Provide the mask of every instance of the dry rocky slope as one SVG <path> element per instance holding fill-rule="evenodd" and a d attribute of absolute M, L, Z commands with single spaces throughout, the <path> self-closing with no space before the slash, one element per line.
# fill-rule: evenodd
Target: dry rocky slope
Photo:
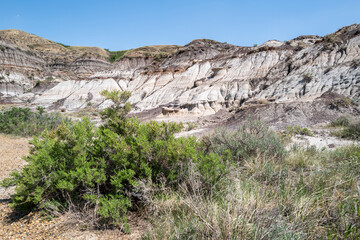
<path fill-rule="evenodd" d="M 104 89 L 114 89 L 132 91 L 131 101 L 134 112 L 162 108 L 162 114 L 179 114 L 205 116 L 225 111 L 234 110 L 230 122 L 236 122 L 236 115 L 248 111 L 266 118 L 268 122 L 284 119 L 300 120 L 310 124 L 328 120 L 341 114 L 359 115 L 360 79 L 360 25 L 356 24 L 341 29 L 336 32 L 323 37 L 315 36 L 301 36 L 286 42 L 272 40 L 255 47 L 242 47 L 205 39 L 195 40 L 184 46 L 151 46 L 129 50 L 113 63 L 109 61 L 110 53 L 104 49 L 93 47 L 74 47 L 66 46 L 17 30 L 0 30 L 0 101 L 33 105 L 40 105 L 53 109 L 63 108 L 69 111 L 75 111 L 90 105 L 99 108 L 103 108 L 109 105 L 99 93 Z M 261 106 L 264 110 L 254 110 L 252 106 Z"/>

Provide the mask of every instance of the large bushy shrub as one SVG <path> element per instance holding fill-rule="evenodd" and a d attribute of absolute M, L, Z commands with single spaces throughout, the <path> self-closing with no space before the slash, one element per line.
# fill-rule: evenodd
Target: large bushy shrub
<path fill-rule="evenodd" d="M 10 109 L 0 112 L 0 131 L 1 133 L 18 135 L 23 136 L 27 136 L 38 135 L 42 133 L 45 129 L 50 130 L 54 129 L 63 122 L 70 122 L 69 120 L 63 117 L 58 113 L 45 113 L 44 108 L 40 107 L 37 108 L 37 112 L 32 111 L 28 108 L 20 108 L 14 107 Z"/>
<path fill-rule="evenodd" d="M 69 210 L 83 213 L 91 216 L 94 223 L 111 224 L 121 221 L 127 230 L 126 213 L 129 208 L 141 200 L 141 193 L 137 189 L 139 182 L 150 182 L 154 184 L 165 183 L 168 188 L 176 189 L 182 182 L 186 181 L 190 166 L 194 166 L 201 174 L 202 181 L 209 186 L 213 185 L 225 171 L 225 167 L 218 155 L 212 154 L 207 155 L 202 151 L 200 142 L 195 137 L 181 138 L 175 138 L 174 134 L 182 129 L 182 124 L 158 122 L 141 123 L 135 118 L 125 118 L 128 111 L 126 101 L 130 95 L 128 93 L 110 92 L 106 91 L 102 93 L 108 98 L 122 103 L 114 104 L 112 108 L 105 110 L 102 114 L 109 117 L 105 125 L 99 128 L 94 127 L 87 118 L 72 125 L 63 124 L 54 130 L 43 135 L 41 139 L 35 138 L 31 142 L 34 146 L 26 160 L 29 164 L 25 166 L 21 172 L 13 173 L 12 178 L 3 181 L 4 186 L 16 185 L 16 192 L 12 199 L 14 207 L 26 209 L 38 208 L 59 211 Z"/>

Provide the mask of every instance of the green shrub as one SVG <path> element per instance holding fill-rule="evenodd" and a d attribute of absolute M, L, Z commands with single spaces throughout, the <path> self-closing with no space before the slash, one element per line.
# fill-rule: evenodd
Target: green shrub
<path fill-rule="evenodd" d="M 4 111 L 0 113 L 0 133 L 19 135 L 20 136 L 28 136 L 37 135 L 41 134 L 44 130 L 51 130 L 57 127 L 63 122 L 71 122 L 57 113 L 45 113 L 44 108 L 40 107 L 37 108 L 38 112 L 34 112 L 27 108 L 20 108 L 14 107 L 9 110 Z"/>
<path fill-rule="evenodd" d="M 305 82 L 306 83 L 312 82 L 310 81 L 314 78 L 312 74 L 310 73 L 304 73 L 303 75 L 303 79 Z"/>
<path fill-rule="evenodd" d="M 284 134 L 290 136 L 300 135 L 307 136 L 313 136 L 313 133 L 307 128 L 302 128 L 299 126 L 287 126 L 285 131 Z"/>
<path fill-rule="evenodd" d="M 70 49 L 68 48 L 72 48 L 70 47 L 72 46 L 61 43 L 56 43 L 64 47 Z"/>
<path fill-rule="evenodd" d="M 186 126 L 187 124 L 186 131 L 189 131 L 197 128 L 198 126 L 199 125 L 195 122 L 188 122 L 187 121 Z"/>
<path fill-rule="evenodd" d="M 240 162 L 250 157 L 261 155 L 269 157 L 275 157 L 282 159 L 286 153 L 285 149 L 281 141 L 278 137 L 267 125 L 260 121 L 256 120 L 252 121 L 248 119 L 234 132 L 227 131 L 225 128 L 216 129 L 214 133 L 208 137 L 204 138 L 204 144 L 208 152 L 212 152 L 224 156 L 231 157 L 235 162 Z"/>
<path fill-rule="evenodd" d="M 335 120 L 330 123 L 330 126 L 335 127 L 343 127 L 342 129 L 331 133 L 334 135 L 342 138 L 346 138 L 356 140 L 360 140 L 360 121 L 356 120 L 358 121 L 351 120 L 347 117 L 343 116 Z"/>
<path fill-rule="evenodd" d="M 45 80 L 46 83 L 53 81 L 55 79 L 51 76 L 48 76 Z"/>
<path fill-rule="evenodd" d="M 121 223 L 124 230 L 129 230 L 126 221 L 126 212 L 134 203 L 141 204 L 142 194 L 138 189 L 139 182 L 151 182 L 156 185 L 163 184 L 168 188 L 177 189 L 182 183 L 187 181 L 189 174 L 189 166 L 193 166 L 201 175 L 203 185 L 211 188 L 225 172 L 225 166 L 219 156 L 214 154 L 207 155 L 202 151 L 200 142 L 195 137 L 181 138 L 175 138 L 174 134 L 182 129 L 182 124 L 159 122 L 154 121 L 144 124 L 135 118 L 125 118 L 130 106 L 126 101 L 130 96 L 130 92 L 104 91 L 103 96 L 114 101 L 114 105 L 102 112 L 102 116 L 107 122 L 99 128 L 93 126 L 88 119 L 84 119 L 80 122 L 70 125 L 64 123 L 54 130 L 43 135 L 42 139 L 34 138 L 30 156 L 25 159 L 28 163 L 21 172 L 16 172 L 1 184 L 5 186 L 16 185 L 16 192 L 12 199 L 14 207 L 27 210 L 36 208 L 62 212 L 69 210 L 78 212 L 90 219 L 97 225 L 109 225 Z"/>
<path fill-rule="evenodd" d="M 342 130 L 341 133 L 340 132 L 341 137 L 347 138 L 355 140 L 360 140 L 360 121 L 352 123 L 351 123 Z"/>
<path fill-rule="evenodd" d="M 335 120 L 331 121 L 330 126 L 335 127 L 345 127 L 349 126 L 350 122 L 349 118 L 344 116 L 342 116 L 340 117 Z"/>
<path fill-rule="evenodd" d="M 108 59 L 111 63 L 112 63 L 118 60 L 119 59 L 120 59 L 124 58 L 127 51 L 128 50 L 124 50 L 120 51 L 109 51 L 110 55 Z"/>

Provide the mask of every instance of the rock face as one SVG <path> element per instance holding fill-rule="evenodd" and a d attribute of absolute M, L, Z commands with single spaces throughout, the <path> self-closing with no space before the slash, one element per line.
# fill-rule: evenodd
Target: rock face
<path fill-rule="evenodd" d="M 358 103 L 360 95 L 360 25 L 350 25 L 324 37 L 314 36 L 302 36 L 286 42 L 271 40 L 257 47 L 241 47 L 205 39 L 195 40 L 184 46 L 145 47 L 138 51 L 131 50 L 129 54 L 112 63 L 108 59 L 110 53 L 100 48 L 72 47 L 64 46 L 36 36 L 15 30 L 0 31 L 0 101 L 24 102 L 49 107 L 61 107 L 70 110 L 76 110 L 84 107 L 89 103 L 102 109 L 109 104 L 98 94 L 104 89 L 111 89 L 127 90 L 133 92 L 130 100 L 136 112 L 162 107 L 166 113 L 175 112 L 199 114 L 203 115 L 212 114 L 224 108 L 239 107 L 255 101 L 282 103 L 298 101 L 312 101 L 326 92 L 337 93 Z M 45 86 L 39 90 L 38 86 Z"/>

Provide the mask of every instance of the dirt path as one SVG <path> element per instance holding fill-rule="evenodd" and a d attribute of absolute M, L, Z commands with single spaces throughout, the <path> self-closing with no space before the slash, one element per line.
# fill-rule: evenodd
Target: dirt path
<path fill-rule="evenodd" d="M 26 162 L 21 158 L 29 153 L 29 149 L 28 138 L 23 138 L 1 135 L 0 136 L 0 180 L 8 176 L 9 176 L 10 171 L 14 169 L 21 168 Z"/>

